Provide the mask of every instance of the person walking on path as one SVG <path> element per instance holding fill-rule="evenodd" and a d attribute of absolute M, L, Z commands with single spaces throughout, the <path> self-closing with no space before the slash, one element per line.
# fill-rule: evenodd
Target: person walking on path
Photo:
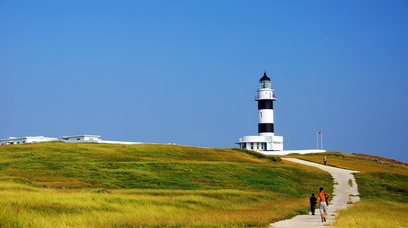
<path fill-rule="evenodd" d="M 339 213 L 337 210 L 346 208 L 355 204 L 350 204 L 350 201 L 354 203 L 360 200 L 359 196 L 358 185 L 357 183 L 352 186 L 349 185 L 348 180 L 352 179 L 354 184 L 355 178 L 352 174 L 358 172 L 353 170 L 344 169 L 328 166 L 323 166 L 323 157 L 321 157 L 320 164 L 315 163 L 293 158 L 281 158 L 285 162 L 295 162 L 299 164 L 316 167 L 325 171 L 329 172 L 333 178 L 335 183 L 339 183 L 333 186 L 333 194 L 331 193 L 329 194 L 333 196 L 330 202 L 330 212 L 327 216 L 326 219 L 330 220 L 331 223 L 320 222 L 319 217 L 311 216 L 310 213 L 299 215 L 294 216 L 296 217 L 275 222 L 270 224 L 270 227 L 277 228 L 328 228 L 328 225 L 332 225 Z M 319 192 L 317 186 L 317 193 L 315 193 L 316 198 Z M 309 202 L 305 202 L 306 204 Z"/>
<path fill-rule="evenodd" d="M 318 190 L 320 190 L 320 193 L 318 195 L 319 203 L 320 201 L 319 209 L 322 221 L 323 222 L 325 222 L 328 214 L 327 209 L 326 199 L 326 195 L 330 196 L 328 193 L 324 192 L 322 187 Z"/>
<path fill-rule="evenodd" d="M 317 198 L 316 198 L 314 193 L 312 193 L 312 195 L 309 200 L 310 202 L 310 206 L 312 215 L 315 215 L 315 211 L 317 202 Z"/>
<path fill-rule="evenodd" d="M 327 157 L 325 156 L 323 160 L 324 161 L 324 165 L 326 165 L 327 161 Z"/>

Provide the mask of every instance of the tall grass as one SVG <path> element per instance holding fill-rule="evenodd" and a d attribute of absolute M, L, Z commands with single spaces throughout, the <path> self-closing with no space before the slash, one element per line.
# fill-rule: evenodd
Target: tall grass
<path fill-rule="evenodd" d="M 124 227 L 143 226 L 152 227 L 159 226 L 163 227 L 172 226 L 200 226 L 209 227 L 232 226 L 267 226 L 270 222 L 285 218 L 303 212 L 305 203 L 298 199 L 289 200 L 287 195 L 281 193 L 263 192 L 246 192 L 234 190 L 203 190 L 199 191 L 189 190 L 121 190 L 100 191 L 94 190 L 72 190 L 40 189 L 12 183 L 1 183 L 0 200 L 2 207 L 2 213 L 0 213 L 0 227 Z"/>
<path fill-rule="evenodd" d="M 342 210 L 334 225 L 335 227 L 350 228 L 360 227 L 381 228 L 403 228 L 407 227 L 408 221 L 408 205 L 407 203 L 388 201 L 383 201 L 381 200 L 376 202 L 374 201 L 362 201 L 357 203 L 345 210 Z"/>

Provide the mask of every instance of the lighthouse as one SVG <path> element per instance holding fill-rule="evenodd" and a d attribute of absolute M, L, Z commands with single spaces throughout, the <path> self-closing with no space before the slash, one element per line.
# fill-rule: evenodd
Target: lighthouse
<path fill-rule="evenodd" d="M 258 136 L 244 136 L 236 143 L 243 149 L 247 149 L 261 152 L 264 151 L 283 151 L 283 136 L 275 136 L 274 131 L 274 116 L 273 103 L 276 99 L 271 83 L 271 79 L 267 75 L 265 71 L 263 75 L 260 79 L 256 97 L 255 99 L 258 103 L 258 113 L 259 117 L 258 126 Z"/>
<path fill-rule="evenodd" d="M 255 100 L 258 102 L 259 119 L 258 128 L 258 133 L 262 136 L 274 136 L 274 124 L 273 107 L 273 103 L 276 99 L 273 93 L 273 89 L 271 87 L 271 82 L 270 78 L 266 75 L 265 71 L 263 76 L 260 80 L 259 87 L 257 91 L 258 92 Z"/>

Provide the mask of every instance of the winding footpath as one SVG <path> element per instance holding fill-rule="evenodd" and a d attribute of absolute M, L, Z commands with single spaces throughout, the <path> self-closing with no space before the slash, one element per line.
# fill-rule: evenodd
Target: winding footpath
<path fill-rule="evenodd" d="M 327 222 L 321 222 L 321 220 L 318 206 L 317 204 L 316 212 L 314 216 L 310 214 L 310 211 L 308 215 L 300 215 L 296 216 L 291 219 L 285 220 L 270 224 L 270 227 L 279 228 L 293 228 L 324 227 L 328 227 L 334 220 L 337 215 L 337 210 L 346 208 L 349 205 L 350 201 L 354 203 L 360 200 L 356 182 L 354 176 L 351 174 L 359 171 L 349 170 L 333 167 L 323 165 L 298 159 L 292 158 L 281 158 L 284 160 L 315 167 L 319 168 L 330 173 L 334 179 L 334 190 L 332 194 L 333 199 L 331 201 L 328 209 L 329 215 L 327 218 Z M 317 186 L 315 194 L 317 195 L 319 186 Z M 349 180 L 352 180 L 352 185 L 350 185 Z"/>

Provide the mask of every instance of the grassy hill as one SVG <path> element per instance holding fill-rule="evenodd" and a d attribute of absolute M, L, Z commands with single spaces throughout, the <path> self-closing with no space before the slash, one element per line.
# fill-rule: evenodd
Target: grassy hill
<path fill-rule="evenodd" d="M 314 168 L 281 162 L 279 158 L 266 156 L 245 150 L 235 149 L 217 149 L 170 145 L 147 144 L 135 145 L 118 145 L 83 143 L 72 144 L 58 142 L 0 146 L 0 204 L 2 208 L 0 215 L 0 227 L 254 227 L 267 227 L 269 223 L 303 213 L 308 212 L 308 196 L 322 185 L 331 192 L 332 178 L 326 173 Z M 356 178 L 362 200 L 341 213 L 336 222 L 336 227 L 404 227 L 408 222 L 408 171 L 407 164 L 385 158 L 360 154 L 345 154 L 337 152 L 290 156 L 321 163 L 324 156 L 328 156 L 328 165 L 362 171 L 356 174 Z"/>
<path fill-rule="evenodd" d="M 209 227 L 266 226 L 271 222 L 308 211 L 308 196 L 319 187 L 324 186 L 330 190 L 333 181 L 329 174 L 314 168 L 281 163 L 279 158 L 268 157 L 244 150 L 234 149 L 212 149 L 173 145 L 142 144 L 138 145 L 118 145 L 83 143 L 72 144 L 57 142 L 0 146 L 0 203 L 3 211 L 0 215 L 0 227 L 173 227 Z"/>
<path fill-rule="evenodd" d="M 299 180 L 293 177 L 301 177 L 301 170 L 288 167 L 279 166 L 277 162 L 280 158 L 256 157 L 244 151 L 228 149 L 210 149 L 171 145 L 158 145 L 148 144 L 129 146 L 130 145 L 86 144 L 70 144 L 57 142 L 53 143 L 29 144 L 0 149 L 0 170 L 2 174 L 1 180 L 12 180 L 20 183 L 31 184 L 32 186 L 69 189 L 76 188 L 140 189 L 176 189 L 193 190 L 216 189 L 265 190 L 296 195 L 304 189 L 290 188 Z M 284 181 L 288 186 L 282 185 Z"/>
<path fill-rule="evenodd" d="M 329 153 L 302 155 L 290 155 L 290 157 L 294 157 L 315 162 L 322 163 L 324 155 L 328 158 L 328 165 L 349 169 L 357 170 L 361 172 L 355 174 L 356 181 L 358 185 L 361 201 L 341 212 L 335 224 L 336 227 L 405 227 L 408 223 L 408 164 L 382 157 L 363 154 L 346 154 L 338 152 L 327 152 Z"/>

